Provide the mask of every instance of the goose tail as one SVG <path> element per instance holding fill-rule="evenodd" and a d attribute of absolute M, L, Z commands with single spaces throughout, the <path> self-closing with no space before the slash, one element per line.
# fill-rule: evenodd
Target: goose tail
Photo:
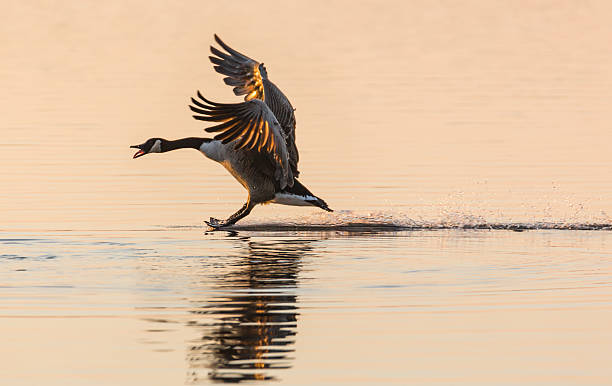
<path fill-rule="evenodd" d="M 280 204 L 297 206 L 310 205 L 318 207 L 329 212 L 333 212 L 333 211 L 324 200 L 316 196 L 312 193 L 296 179 L 294 179 L 294 184 L 290 187 L 288 186 L 276 195 L 275 199 L 273 201 Z"/>

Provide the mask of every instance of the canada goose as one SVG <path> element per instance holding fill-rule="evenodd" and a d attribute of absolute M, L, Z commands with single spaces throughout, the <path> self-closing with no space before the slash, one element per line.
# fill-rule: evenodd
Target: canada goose
<path fill-rule="evenodd" d="M 269 202 L 286 205 L 301 206 L 312 205 L 331 212 L 325 201 L 316 196 L 297 180 L 299 173 L 297 168 L 299 157 L 295 141 L 295 120 L 294 109 L 285 95 L 269 80 L 265 66 L 227 46 L 218 36 L 214 35 L 215 40 L 226 52 L 211 46 L 213 56 L 209 57 L 216 71 L 226 76 L 224 82 L 233 87 L 236 96 L 245 95 L 243 103 L 219 103 L 208 100 L 197 91 L 197 99 L 191 97 L 190 109 L 195 113 L 194 118 L 201 121 L 222 122 L 204 130 L 217 133 L 213 139 L 190 137 L 172 141 L 161 138 L 151 138 L 142 144 L 129 147 L 139 149 L 132 158 L 137 158 L 150 153 L 160 153 L 185 148 L 197 149 L 207 157 L 222 164 L 248 191 L 248 198 L 243 207 L 224 221 L 213 218 L 206 222 L 211 228 L 216 229 L 234 224 L 249 214 L 255 205 Z"/>

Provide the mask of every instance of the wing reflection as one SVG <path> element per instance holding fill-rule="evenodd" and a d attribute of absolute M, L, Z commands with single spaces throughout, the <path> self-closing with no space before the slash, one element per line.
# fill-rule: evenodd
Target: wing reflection
<path fill-rule="evenodd" d="M 238 238 L 246 245 L 248 253 L 234 262 L 230 272 L 220 277 L 216 289 L 221 293 L 192 311 L 194 315 L 201 315 L 202 323 L 195 321 L 190 323 L 201 330 L 201 341 L 191 347 L 188 354 L 191 383 L 197 383 L 204 376 L 203 369 L 207 369 L 206 380 L 235 383 L 247 380 L 271 380 L 277 378 L 269 374 L 279 369 L 287 369 L 292 366 L 298 311 L 296 292 L 302 257 L 311 250 L 310 240 L 290 240 L 263 242 L 252 241 L 248 238 Z"/>

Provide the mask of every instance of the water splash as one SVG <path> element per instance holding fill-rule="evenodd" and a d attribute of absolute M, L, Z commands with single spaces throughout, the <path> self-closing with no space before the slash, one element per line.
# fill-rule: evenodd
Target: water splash
<path fill-rule="evenodd" d="M 612 221 L 608 218 L 596 218 L 591 221 L 574 221 L 566 219 L 554 221 L 546 219 L 527 221 L 502 221 L 471 213 L 462 213 L 455 211 L 444 212 L 436 218 L 412 217 L 406 213 L 391 211 L 379 211 L 363 212 L 347 210 L 341 210 L 333 213 L 319 213 L 290 219 L 278 218 L 265 221 L 249 219 L 230 228 L 236 230 L 279 231 L 285 230 L 306 231 L 384 231 L 457 229 L 470 230 L 510 230 L 514 231 L 535 230 L 612 230 Z"/>

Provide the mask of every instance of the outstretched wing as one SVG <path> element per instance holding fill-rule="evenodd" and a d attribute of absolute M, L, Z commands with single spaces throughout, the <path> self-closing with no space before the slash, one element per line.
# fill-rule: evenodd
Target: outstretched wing
<path fill-rule="evenodd" d="M 223 81 L 228 85 L 235 86 L 233 90 L 236 96 L 245 95 L 246 101 L 256 98 L 262 100 L 265 98 L 265 92 L 263 82 L 267 77 L 264 65 L 240 53 L 228 46 L 215 34 L 214 36 L 215 40 L 227 53 L 225 53 L 213 46 L 210 47 L 211 53 L 216 56 L 208 56 L 214 65 L 214 69 L 218 72 L 226 76 Z"/>
<path fill-rule="evenodd" d="M 293 174 L 289 162 L 289 155 L 287 150 L 285 134 L 276 118 L 268 106 L 262 101 L 257 99 L 235 104 L 225 104 L 213 102 L 206 99 L 198 91 L 197 95 L 200 100 L 193 98 L 191 100 L 195 106 L 190 105 L 190 109 L 197 114 L 193 116 L 196 120 L 210 121 L 223 123 L 204 129 L 208 132 L 219 133 L 214 138 L 225 144 L 233 141 L 235 150 L 245 149 L 249 150 L 256 149 L 259 153 L 266 153 L 275 166 L 275 179 L 279 181 L 282 189 L 293 184 Z"/>
<path fill-rule="evenodd" d="M 294 110 L 288 99 L 278 87 L 268 79 L 267 72 L 264 65 L 231 48 L 226 44 L 215 34 L 215 40 L 225 52 L 220 50 L 213 46 L 209 47 L 213 55 L 209 57 L 216 71 L 226 76 L 223 82 L 234 87 L 233 91 L 238 96 L 245 95 L 245 100 L 259 99 L 264 101 L 279 122 L 285 134 L 286 145 L 289 155 L 289 161 L 294 176 L 298 178 L 299 172 L 297 167 L 299 160 L 299 155 L 295 140 L 295 131 L 296 123 Z"/>

